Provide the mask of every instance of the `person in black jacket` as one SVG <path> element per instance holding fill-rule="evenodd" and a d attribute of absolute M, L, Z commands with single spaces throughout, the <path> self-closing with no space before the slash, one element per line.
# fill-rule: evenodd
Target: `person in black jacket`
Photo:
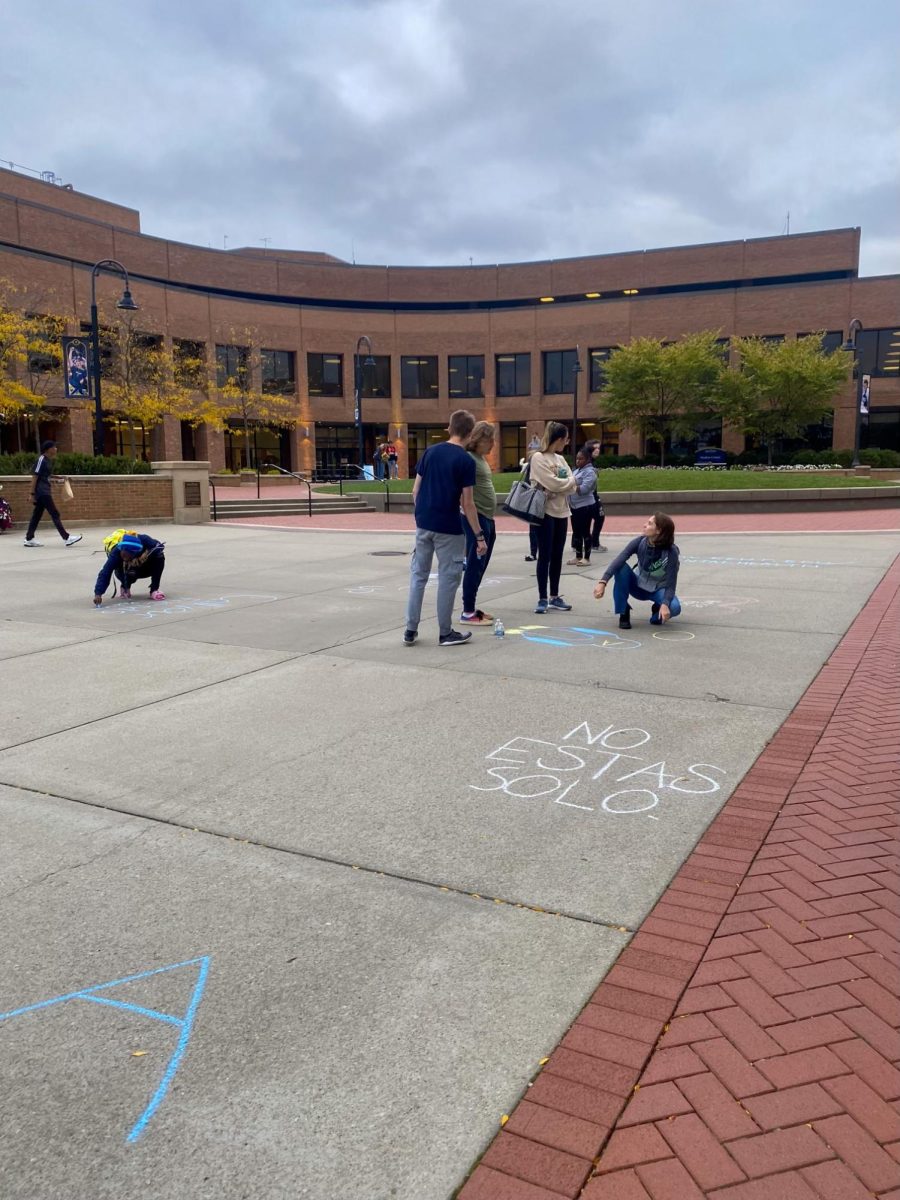
<path fill-rule="evenodd" d="M 658 511 L 646 521 L 642 537 L 633 538 L 609 565 L 594 590 L 594 597 L 599 600 L 605 593 L 607 581 L 614 576 L 614 608 L 619 617 L 619 629 L 631 629 L 631 607 L 628 602 L 631 597 L 652 603 L 650 623 L 656 625 L 664 623 L 681 612 L 681 605 L 675 593 L 679 567 L 679 549 L 674 543 L 675 527 L 671 517 Z M 628 559 L 637 556 L 637 572 L 628 563 Z"/>
<path fill-rule="evenodd" d="M 45 511 L 49 514 L 60 536 L 68 547 L 74 545 L 82 540 L 83 534 L 70 534 L 63 524 L 52 495 L 52 482 L 56 481 L 63 482 L 65 478 L 53 475 L 53 464 L 57 454 L 57 445 L 53 440 L 46 440 L 41 445 L 41 452 L 32 470 L 33 483 L 31 496 L 34 506 L 23 544 L 27 547 L 40 547 L 44 545 L 35 536 L 38 525 Z"/>
<path fill-rule="evenodd" d="M 161 578 L 165 567 L 164 543 L 143 534 L 126 534 L 110 552 L 98 575 L 94 590 L 93 604 L 100 605 L 113 575 L 120 581 L 122 599 L 130 599 L 132 582 L 140 578 L 150 578 L 150 600 L 161 601 L 166 598 L 160 587 Z"/>

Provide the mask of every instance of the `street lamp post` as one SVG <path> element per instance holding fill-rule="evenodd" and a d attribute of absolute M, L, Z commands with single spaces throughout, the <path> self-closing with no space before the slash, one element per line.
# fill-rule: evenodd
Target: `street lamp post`
<path fill-rule="evenodd" d="M 363 371 L 364 367 L 370 367 L 375 365 L 370 338 L 362 334 L 357 340 L 354 367 L 354 419 L 357 426 L 358 438 L 358 465 L 363 471 L 365 455 L 364 434 L 362 418 L 362 403 Z M 366 349 L 366 359 L 362 361 L 361 348 L 364 344 Z"/>
<path fill-rule="evenodd" d="M 578 409 L 578 388 L 579 376 L 583 369 L 580 363 L 579 354 L 579 349 L 576 345 L 576 359 L 573 368 L 573 408 L 572 431 L 571 452 L 573 456 L 576 453 L 578 436 L 577 431 Z"/>
<path fill-rule="evenodd" d="M 842 346 L 842 350 L 853 355 L 853 363 L 856 376 L 856 387 L 854 421 L 854 445 L 851 466 L 855 468 L 860 466 L 861 414 L 861 404 L 863 376 L 860 368 L 859 353 L 857 342 L 857 336 L 863 329 L 862 322 L 857 319 L 852 319 L 849 326 L 847 339 Z"/>
<path fill-rule="evenodd" d="M 98 313 L 96 299 L 96 279 L 102 268 L 110 268 L 121 274 L 124 278 L 125 285 L 122 296 L 115 306 L 118 310 L 133 312 L 139 310 L 131 295 L 127 270 L 122 264 L 115 260 L 106 259 L 96 262 L 92 269 L 91 280 L 91 323 L 92 373 L 94 389 L 94 454 L 98 456 L 102 455 L 104 446 L 101 383 L 101 372 Z"/>

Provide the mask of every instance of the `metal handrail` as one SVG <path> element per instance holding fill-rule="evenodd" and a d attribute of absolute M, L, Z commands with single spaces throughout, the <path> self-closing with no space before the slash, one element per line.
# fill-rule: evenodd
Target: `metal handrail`
<path fill-rule="evenodd" d="M 214 522 L 217 521 L 217 511 L 216 488 L 215 483 L 210 476 L 209 482 L 212 492 L 212 518 Z"/>
<path fill-rule="evenodd" d="M 272 469 L 296 479 L 307 487 L 308 491 L 308 514 L 311 519 L 312 516 L 312 489 L 310 481 L 304 477 L 296 473 L 287 470 L 273 463 L 266 463 L 267 469 Z"/>
<path fill-rule="evenodd" d="M 358 470 L 363 480 L 369 482 L 380 482 L 376 479 L 369 480 L 363 467 L 355 463 L 342 464 L 344 468 Z M 385 512 L 390 512 L 390 500 L 389 481 L 386 477 L 383 481 L 385 488 Z M 343 476 L 338 479 L 340 496 L 343 496 Z"/>

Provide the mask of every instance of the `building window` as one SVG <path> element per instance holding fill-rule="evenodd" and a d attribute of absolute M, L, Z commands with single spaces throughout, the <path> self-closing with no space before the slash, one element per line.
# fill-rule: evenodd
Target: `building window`
<path fill-rule="evenodd" d="M 225 387 L 229 383 L 238 383 L 239 386 L 243 386 L 248 370 L 249 351 L 247 347 L 236 345 L 222 345 L 216 344 L 216 383 L 219 388 Z"/>
<path fill-rule="evenodd" d="M 295 392 L 295 355 L 293 351 L 285 350 L 261 349 L 262 383 L 263 391 L 268 393 L 291 394 Z"/>
<path fill-rule="evenodd" d="M 438 393 L 438 358 L 434 356 L 401 356 L 401 394 L 403 398 L 416 399 L 435 398 Z"/>
<path fill-rule="evenodd" d="M 413 472 L 416 464 L 430 446 L 448 440 L 449 434 L 446 427 L 439 426 L 409 425 L 407 433 L 407 444 L 409 460 L 409 471 Z"/>
<path fill-rule="evenodd" d="M 543 352 L 543 392 L 548 395 L 557 394 L 572 394 L 574 389 L 574 368 L 577 356 L 575 349 Z"/>
<path fill-rule="evenodd" d="M 759 335 L 759 341 L 772 344 L 778 344 L 784 342 L 785 338 L 785 334 L 770 334 L 768 335 Z"/>
<path fill-rule="evenodd" d="M 820 339 L 820 343 L 822 351 L 829 355 L 842 348 L 844 337 L 842 331 L 829 331 L 822 334 Z M 797 338 L 809 337 L 812 333 L 797 333 Z"/>
<path fill-rule="evenodd" d="M 518 471 L 521 460 L 526 457 L 527 443 L 527 428 L 524 424 L 512 423 L 501 423 L 501 470 L 511 472 Z"/>
<path fill-rule="evenodd" d="M 857 347 L 860 367 L 863 373 L 881 377 L 897 378 L 900 373 L 900 329 L 889 328 L 885 329 L 863 330 L 857 336 Z"/>
<path fill-rule="evenodd" d="M 717 338 L 715 341 L 717 352 L 723 363 L 727 366 L 729 362 L 730 352 L 730 338 L 725 337 L 723 338 Z"/>
<path fill-rule="evenodd" d="M 600 453 L 604 455 L 618 455 L 620 430 L 618 423 L 607 421 L 579 421 L 578 448 L 590 441 L 600 441 Z"/>
<path fill-rule="evenodd" d="M 182 339 L 173 339 L 173 358 L 175 382 L 180 386 L 195 389 L 203 388 L 206 384 L 206 346 L 205 342 Z"/>
<path fill-rule="evenodd" d="M 900 406 L 877 408 L 871 407 L 868 420 L 864 422 L 861 431 L 861 444 L 864 449 L 880 449 L 900 451 Z"/>
<path fill-rule="evenodd" d="M 374 365 L 362 366 L 362 397 L 367 398 L 391 398 L 391 361 L 390 356 L 382 355 L 374 355 Z"/>
<path fill-rule="evenodd" d="M 484 364 L 484 355 L 451 355 L 448 360 L 449 396 L 451 400 L 457 398 L 477 398 L 483 396 Z"/>
<path fill-rule="evenodd" d="M 343 396 L 342 356 L 338 354 L 318 353 L 308 353 L 307 360 L 309 394 L 313 396 Z"/>
<path fill-rule="evenodd" d="M 496 393 L 497 397 L 520 396 L 527 396 L 531 394 L 531 357 L 530 353 L 496 355 L 495 365 L 496 379 Z"/>
<path fill-rule="evenodd" d="M 615 351 L 616 347 L 602 347 L 589 350 L 590 368 L 590 392 L 600 392 L 606 385 L 606 374 L 605 365 Z"/>
<path fill-rule="evenodd" d="M 29 325 L 28 339 L 31 344 L 28 354 L 27 367 L 30 374 L 35 375 L 50 374 L 61 370 L 62 362 L 60 339 L 66 332 L 65 323 L 59 318 L 30 313 L 26 314 Z"/>

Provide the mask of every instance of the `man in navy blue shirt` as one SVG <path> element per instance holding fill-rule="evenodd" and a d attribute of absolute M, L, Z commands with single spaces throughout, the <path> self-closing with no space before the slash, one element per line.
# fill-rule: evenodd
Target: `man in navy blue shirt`
<path fill-rule="evenodd" d="M 438 560 L 437 614 L 439 623 L 439 646 L 464 645 L 471 637 L 471 631 L 461 633 L 452 629 L 453 606 L 465 564 L 466 542 L 462 521 L 467 520 L 476 539 L 476 552 L 480 558 L 486 553 L 486 543 L 474 502 L 475 462 L 463 447 L 475 425 L 475 417 L 466 410 L 458 410 L 451 414 L 448 428 L 449 440 L 429 447 L 417 464 L 413 494 L 416 522 L 416 541 L 411 563 L 411 573 L 404 645 L 413 646 L 417 638 L 423 600 L 435 552 Z"/>
<path fill-rule="evenodd" d="M 52 480 L 62 478 L 53 475 L 53 463 L 57 453 L 57 447 L 55 441 L 49 440 L 42 443 L 41 452 L 32 470 L 33 484 L 31 496 L 34 506 L 23 544 L 27 547 L 39 547 L 43 545 L 35 536 L 38 525 L 45 511 L 49 514 L 60 536 L 68 547 L 82 541 L 82 534 L 69 534 L 65 528 L 52 496 Z"/>

